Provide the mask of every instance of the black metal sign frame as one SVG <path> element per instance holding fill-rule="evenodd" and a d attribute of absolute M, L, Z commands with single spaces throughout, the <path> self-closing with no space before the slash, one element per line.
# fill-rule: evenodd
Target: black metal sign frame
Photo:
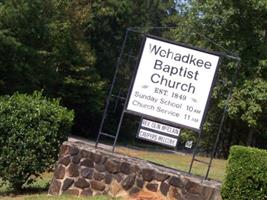
<path fill-rule="evenodd" d="M 128 103 L 129 96 L 132 89 L 133 84 L 137 70 L 137 68 L 140 58 L 142 49 L 144 45 L 145 40 L 144 39 L 145 36 L 152 38 L 158 38 L 158 37 L 145 34 L 147 32 L 141 30 L 153 29 L 155 30 L 172 29 L 177 27 L 132 27 L 127 29 L 121 49 L 120 54 L 118 58 L 113 78 L 106 101 L 104 110 L 98 134 L 95 145 L 97 149 L 100 139 L 100 137 L 103 136 L 111 138 L 114 140 L 112 147 L 112 152 L 114 152 L 122 123 L 125 113 L 136 114 L 143 117 L 147 117 L 149 119 L 154 119 L 153 117 L 144 115 L 140 115 L 134 112 L 125 110 Z M 142 36 L 142 44 L 139 51 L 138 58 L 138 62 L 135 68 L 135 74 L 131 81 L 128 91 L 127 97 L 117 97 L 126 101 L 124 104 L 115 135 L 108 133 L 103 132 L 103 125 L 104 125 L 111 99 L 114 95 L 113 92 L 114 86 L 122 60 L 128 38 L 129 33 L 134 33 L 138 34 Z M 233 83 L 228 93 L 227 102 L 230 100 L 232 93 L 233 88 L 235 84 L 241 61 L 240 58 L 230 51 L 219 45 L 205 36 L 198 33 L 193 33 L 203 38 L 207 41 L 211 43 L 224 51 L 225 52 L 211 52 L 204 49 L 196 48 L 192 47 L 192 46 L 166 40 L 161 38 L 162 41 L 166 41 L 172 43 L 192 49 L 197 50 L 219 56 L 221 56 L 217 65 L 218 66 L 222 63 L 222 57 L 227 59 L 232 60 L 237 63 L 236 70 L 232 81 Z M 209 173 L 213 158 L 214 158 L 218 144 L 222 131 L 223 124 L 226 116 L 227 110 L 227 104 L 225 105 L 220 122 L 218 132 L 214 143 L 212 152 L 210 156 L 210 162 L 204 162 L 196 159 L 197 149 L 201 138 L 204 120 L 204 116 L 207 114 L 209 105 L 208 106 L 208 102 L 205 107 L 205 112 L 203 115 L 201 124 L 200 129 L 191 129 L 198 133 L 198 138 L 194 149 L 191 164 L 190 162 L 189 173 L 191 173 L 194 161 L 201 162 L 207 164 L 208 166 L 207 172 L 205 178 L 207 180 Z M 217 68 L 213 80 L 211 88 L 213 88 L 216 80 L 218 77 L 218 67 Z M 160 120 L 161 122 L 176 126 L 176 123 L 170 123 L 164 120 Z M 210 99 L 211 89 L 209 95 L 207 102 Z M 186 128 L 191 128 L 184 126 L 180 126 Z"/>

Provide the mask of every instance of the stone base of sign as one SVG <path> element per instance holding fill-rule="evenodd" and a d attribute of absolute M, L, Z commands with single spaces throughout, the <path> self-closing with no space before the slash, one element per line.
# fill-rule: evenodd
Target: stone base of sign
<path fill-rule="evenodd" d="M 64 142 L 60 150 L 59 159 L 55 168 L 54 175 L 48 194 L 53 195 L 69 194 L 77 196 L 83 196 L 108 195 L 114 197 L 122 197 L 122 199 L 133 199 L 174 200 L 221 200 L 220 191 L 220 183 L 213 181 L 208 181 L 165 167 L 158 165 L 136 158 L 134 158 L 100 149 L 95 149 L 94 147 L 87 144 L 71 142 Z"/>

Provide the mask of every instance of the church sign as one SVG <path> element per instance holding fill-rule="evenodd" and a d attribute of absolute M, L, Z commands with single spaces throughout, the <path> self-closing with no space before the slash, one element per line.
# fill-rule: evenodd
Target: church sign
<path fill-rule="evenodd" d="M 126 111 L 135 114 L 159 121 L 178 125 L 195 130 L 200 130 L 203 123 L 207 105 L 220 57 L 214 53 L 189 47 L 154 37 L 147 36 L 145 40 L 134 82 L 128 100 Z"/>

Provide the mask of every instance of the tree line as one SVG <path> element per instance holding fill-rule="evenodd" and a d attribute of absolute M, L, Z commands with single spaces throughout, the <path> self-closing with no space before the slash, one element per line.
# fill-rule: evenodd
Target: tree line
<path fill-rule="evenodd" d="M 266 107 L 267 95 L 266 73 L 267 69 L 267 2 L 263 0 L 242 1 L 226 0 L 210 0 L 198 1 L 194 0 L 182 1 L 139 0 L 135 1 L 127 0 L 33 0 L 0 0 L 0 95 L 11 94 L 17 91 L 24 93 L 31 93 L 36 90 L 43 90 L 44 95 L 60 98 L 63 105 L 75 110 L 75 124 L 72 132 L 87 137 L 97 132 L 104 106 L 106 95 L 111 82 L 125 32 L 128 27 L 174 27 L 160 32 L 154 31 L 149 32 L 173 40 L 216 51 L 228 50 L 241 58 L 237 76 L 234 80 L 233 78 L 237 65 L 231 60 L 224 61 L 220 68 L 220 79 L 217 83 L 213 93 L 210 108 L 204 128 L 205 133 L 200 146 L 208 152 L 211 150 L 218 128 L 218 120 L 221 116 L 224 108 L 227 103 L 227 112 L 218 150 L 223 156 L 227 156 L 231 145 L 236 144 L 255 146 L 263 148 L 267 147 Z M 195 137 L 195 133 L 185 130 L 181 142 Z M 233 85 L 233 90 L 230 100 L 226 101 L 229 91 Z M 130 77 L 129 71 L 125 70 L 123 76 Z M 133 38 L 130 44 L 136 43 Z M 122 134 L 128 137 L 127 132 Z"/>

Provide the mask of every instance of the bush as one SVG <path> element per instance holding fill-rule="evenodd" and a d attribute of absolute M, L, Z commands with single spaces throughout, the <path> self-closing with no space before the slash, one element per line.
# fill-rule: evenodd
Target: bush
<path fill-rule="evenodd" d="M 52 167 L 57 158 L 60 144 L 65 140 L 71 128 L 74 115 L 72 111 L 69 111 L 65 108 L 60 106 L 58 100 L 54 99 L 48 99 L 42 96 L 42 92 L 34 92 L 33 95 L 19 94 L 17 93 L 11 96 L 4 96 L 0 97 L 0 176 L 3 181 L 9 183 L 12 188 L 17 189 L 21 189 L 23 184 L 31 182 L 42 173 Z"/>
<path fill-rule="evenodd" d="M 226 173 L 226 177 L 221 192 L 223 199 L 236 200 L 245 200 L 243 199 L 252 200 L 267 200 L 267 151 L 254 148 L 238 146 L 233 146 L 230 151 Z"/>

